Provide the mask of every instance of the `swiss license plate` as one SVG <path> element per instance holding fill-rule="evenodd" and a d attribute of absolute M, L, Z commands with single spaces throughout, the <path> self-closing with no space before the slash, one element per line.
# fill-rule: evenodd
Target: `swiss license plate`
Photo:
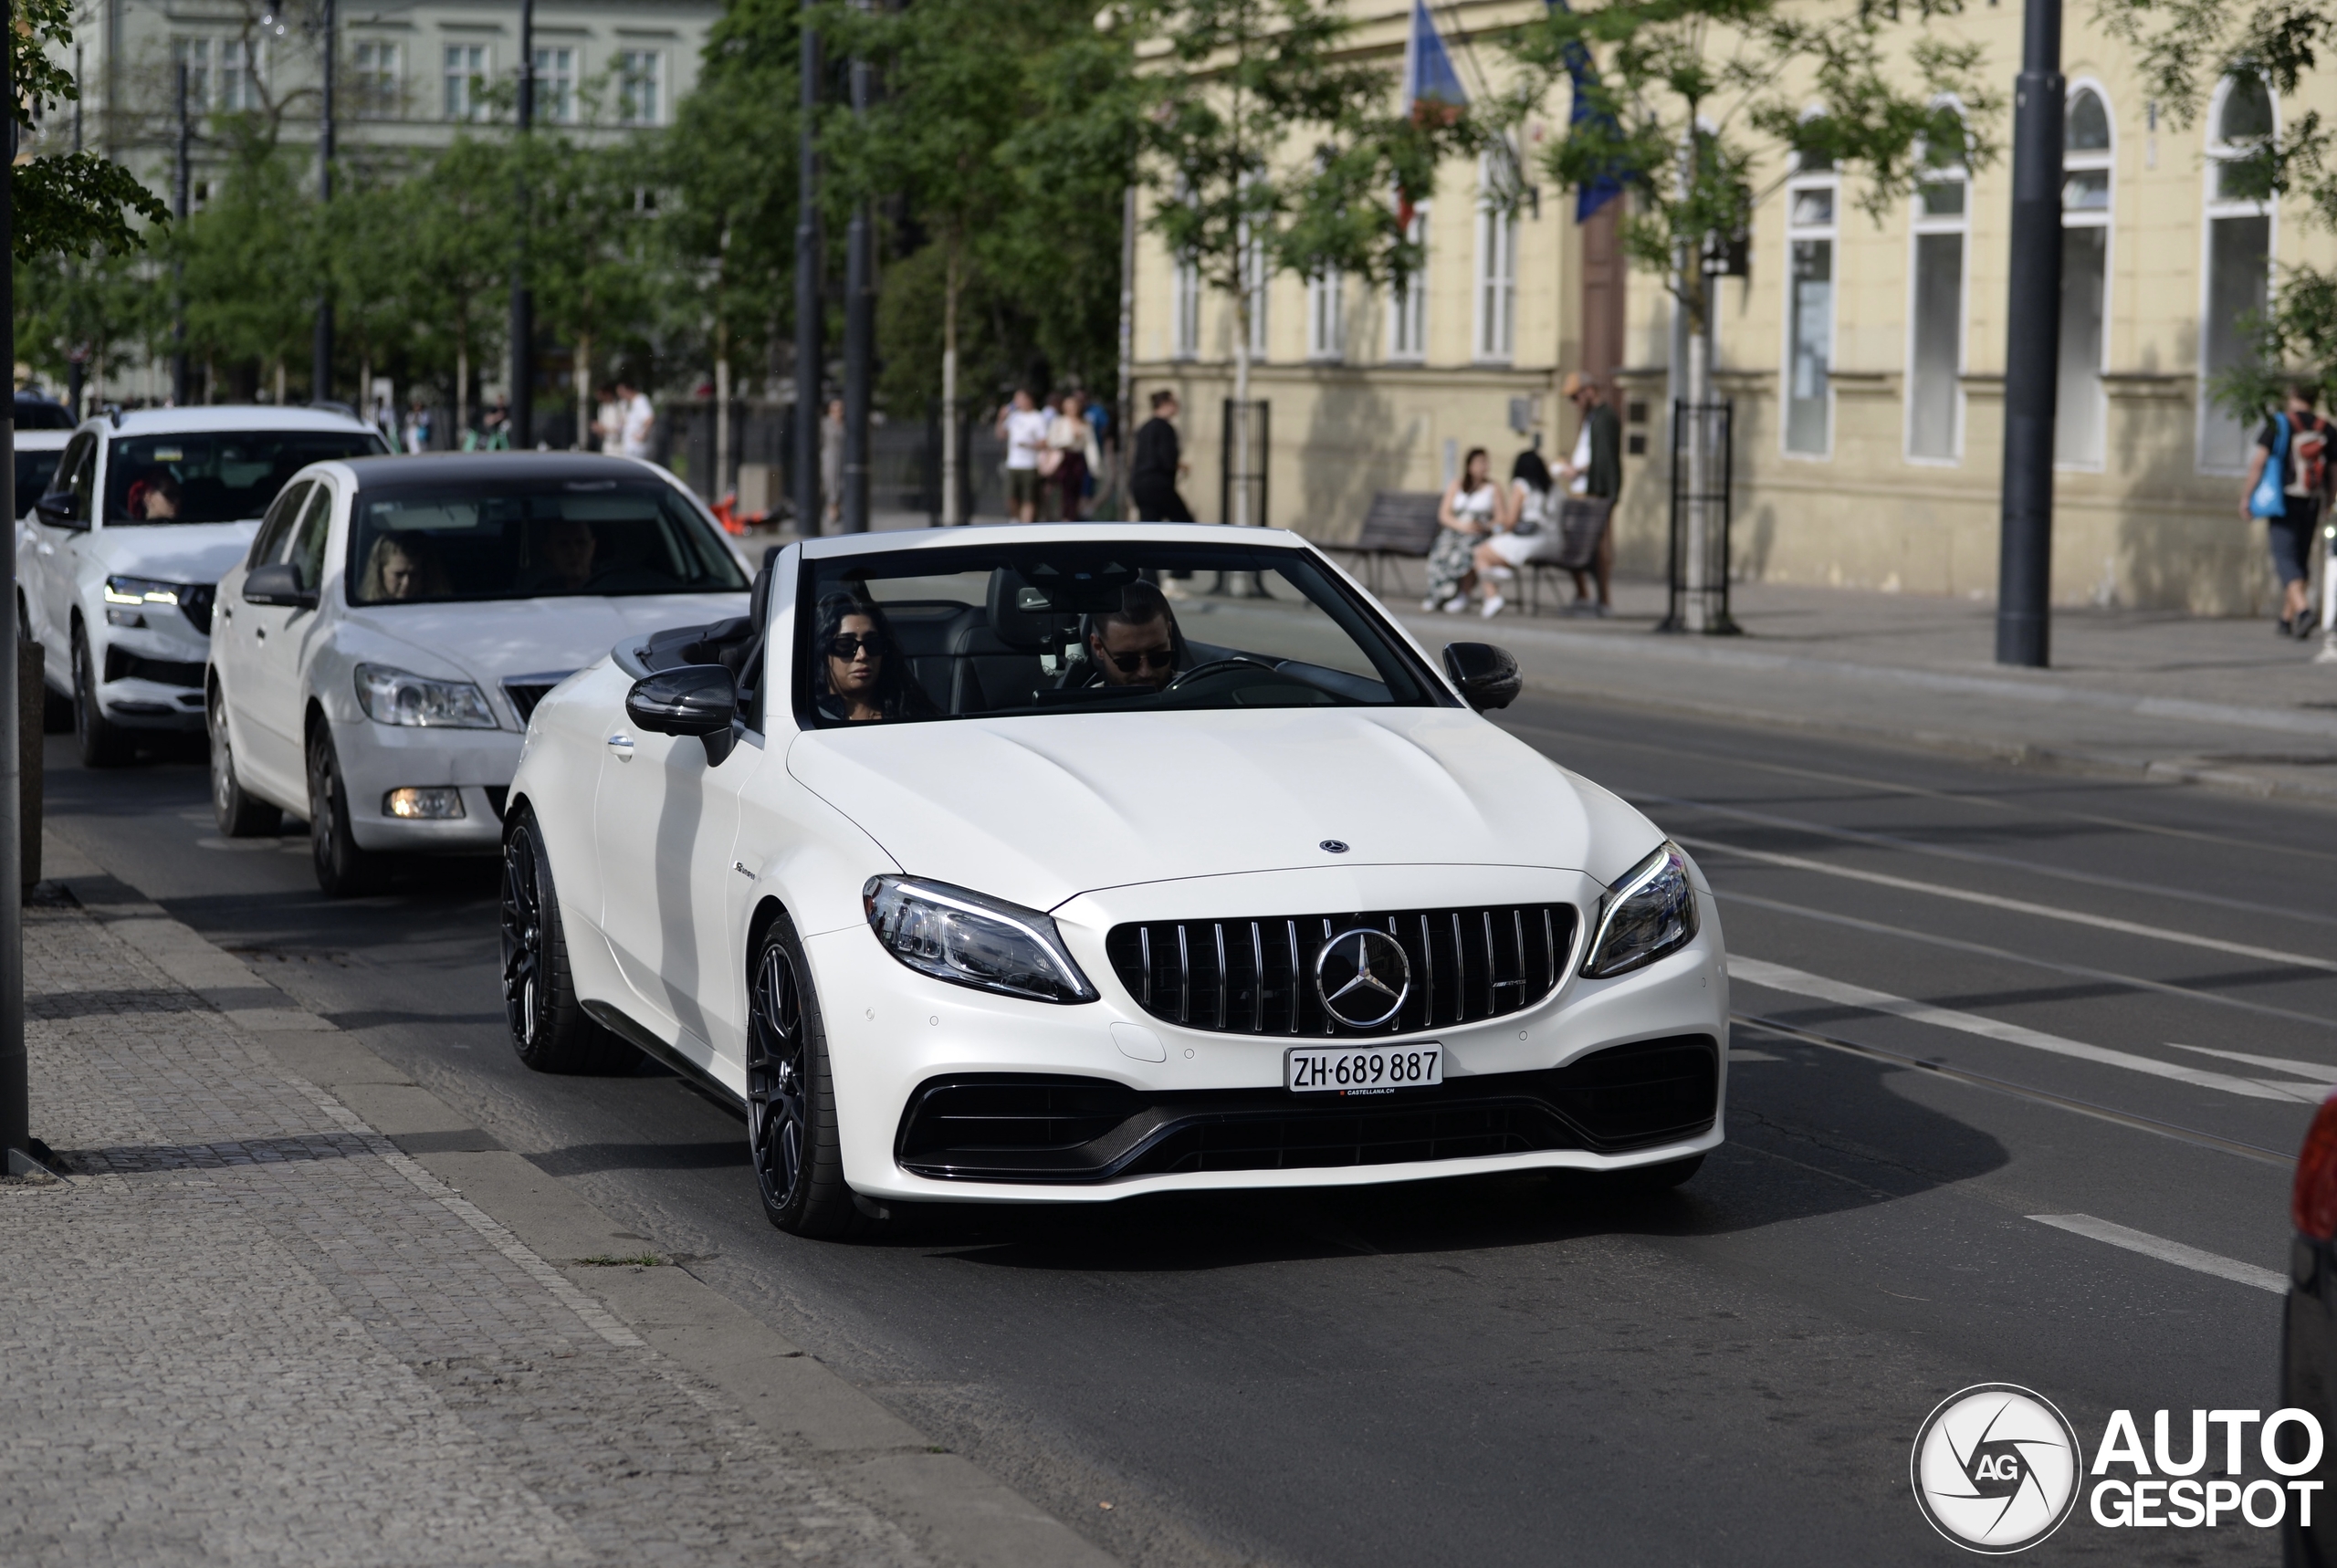
<path fill-rule="evenodd" d="M 1396 1045 L 1291 1048 L 1286 1053 L 1285 1082 L 1288 1090 L 1299 1092 L 1381 1093 L 1441 1083 L 1443 1051 L 1440 1042 L 1430 1041 Z"/>

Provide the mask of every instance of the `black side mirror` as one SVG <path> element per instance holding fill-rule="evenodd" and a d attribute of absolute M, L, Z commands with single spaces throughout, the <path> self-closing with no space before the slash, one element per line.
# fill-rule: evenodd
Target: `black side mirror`
<path fill-rule="evenodd" d="M 1498 646 L 1475 643 L 1447 643 L 1442 654 L 1446 671 L 1463 699 L 1479 712 L 1505 707 L 1519 695 L 1523 683 L 1522 672 L 1514 656 Z"/>
<path fill-rule="evenodd" d="M 68 528 L 87 528 L 87 522 L 76 515 L 76 498 L 68 492 L 52 492 L 41 496 L 35 503 L 34 509 L 41 522 L 49 526 Z"/>
<path fill-rule="evenodd" d="M 636 682 L 627 695 L 625 708 L 628 717 L 645 731 L 679 736 L 698 736 L 705 740 L 709 766 L 718 766 L 729 753 L 735 739 L 734 721 L 738 715 L 738 694 L 734 677 L 726 667 L 716 664 L 690 664 L 655 674 Z"/>
<path fill-rule="evenodd" d="M 317 593 L 303 587 L 299 567 L 291 562 L 275 562 L 257 568 L 248 574 L 243 585 L 242 595 L 246 603 L 313 609 L 319 601 Z"/>

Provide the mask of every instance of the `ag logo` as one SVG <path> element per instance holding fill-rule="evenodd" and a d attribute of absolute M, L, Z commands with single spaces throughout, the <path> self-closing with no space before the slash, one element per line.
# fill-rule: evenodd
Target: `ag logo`
<path fill-rule="evenodd" d="M 2009 1554 L 2038 1544 L 2060 1526 L 2077 1503 L 2083 1458 L 2073 1429 L 2059 1410 L 2040 1396 L 2017 1385 L 1991 1384 L 1966 1388 L 1943 1402 L 1924 1421 L 1915 1440 L 1911 1465 L 1913 1491 L 1925 1520 L 1954 1543 L 1985 1554 Z"/>
<path fill-rule="evenodd" d="M 1328 1012 L 1339 1021 L 1357 1030 L 1378 1027 L 1396 1016 L 1410 991 L 1410 962 L 1404 950 L 1392 936 L 1368 926 L 1342 932 L 1326 944 L 1315 966 L 1317 994 Z"/>

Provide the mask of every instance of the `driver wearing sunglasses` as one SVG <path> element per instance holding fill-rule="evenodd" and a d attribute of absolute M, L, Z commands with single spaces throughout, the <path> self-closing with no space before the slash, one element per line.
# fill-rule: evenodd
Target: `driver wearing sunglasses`
<path fill-rule="evenodd" d="M 1120 607 L 1092 617 L 1088 650 L 1090 662 L 1106 685 L 1148 687 L 1158 691 L 1166 687 L 1177 674 L 1179 643 L 1175 618 L 1168 601 L 1153 583 L 1138 580 L 1124 590 Z"/>

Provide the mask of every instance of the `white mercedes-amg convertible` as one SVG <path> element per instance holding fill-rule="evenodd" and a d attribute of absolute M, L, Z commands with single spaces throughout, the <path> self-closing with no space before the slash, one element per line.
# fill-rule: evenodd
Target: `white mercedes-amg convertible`
<path fill-rule="evenodd" d="M 772 552 L 743 617 L 630 638 L 535 706 L 508 806 L 503 925 L 508 1016 L 520 1058 L 544 1071 L 624 1071 L 645 1052 L 741 1103 L 766 1211 L 783 1229 L 833 1236 L 900 1201 L 1097 1201 L 1171 1190 L 1342 1185 L 1567 1166 L 1652 1186 L 1683 1181 L 1721 1138 L 1728 983 L 1715 905 L 1697 867 L 1635 808 L 1551 762 L 1481 716 L 1519 692 L 1515 662 L 1487 644 L 1453 643 L 1431 660 L 1359 587 L 1298 536 L 1274 531 L 1116 524 L 957 529 L 818 539 Z"/>

